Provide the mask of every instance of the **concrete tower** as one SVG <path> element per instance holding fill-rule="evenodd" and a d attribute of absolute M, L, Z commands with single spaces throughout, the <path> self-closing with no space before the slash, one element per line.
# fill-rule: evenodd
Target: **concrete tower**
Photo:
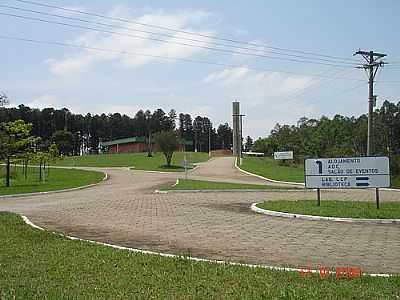
<path fill-rule="evenodd" d="M 240 120 L 240 103 L 238 102 L 233 102 L 233 155 L 235 156 L 239 156 L 241 152 L 241 130 L 240 125 L 241 127 Z"/>

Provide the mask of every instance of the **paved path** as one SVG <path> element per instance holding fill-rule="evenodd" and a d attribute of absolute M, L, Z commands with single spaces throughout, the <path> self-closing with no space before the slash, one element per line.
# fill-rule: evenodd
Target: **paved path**
<path fill-rule="evenodd" d="M 241 262 L 294 267 L 323 265 L 332 267 L 342 265 L 359 266 L 368 272 L 383 272 L 400 273 L 400 225 L 388 225 L 349 224 L 321 221 L 311 221 L 270 217 L 253 213 L 249 208 L 251 203 L 276 199 L 305 199 L 314 197 L 313 193 L 302 191 L 290 192 L 268 191 L 249 193 L 227 193 L 154 194 L 153 190 L 161 185 L 172 184 L 179 175 L 150 173 L 123 169 L 104 169 L 110 176 L 109 180 L 95 187 L 78 191 L 29 197 L 0 200 L 0 211 L 11 211 L 26 215 L 35 223 L 47 229 L 83 238 L 143 249 L 178 254 L 188 254 L 192 256 Z M 197 178 L 224 179 L 218 166 L 231 164 L 231 171 L 224 169 L 229 179 L 255 183 L 258 179 L 238 173 L 232 168 L 233 159 L 214 159 L 189 175 Z M 373 191 L 357 191 L 345 192 L 323 192 L 324 199 L 344 199 L 373 200 Z M 400 193 L 384 191 L 382 195 L 382 202 L 400 200 Z"/>

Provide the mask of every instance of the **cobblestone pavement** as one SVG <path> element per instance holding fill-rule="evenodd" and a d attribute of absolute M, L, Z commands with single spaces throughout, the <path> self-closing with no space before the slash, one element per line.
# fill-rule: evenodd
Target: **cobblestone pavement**
<path fill-rule="evenodd" d="M 314 268 L 319 265 L 330 266 L 358 266 L 367 272 L 380 273 L 384 272 L 400 273 L 400 225 L 351 224 L 322 221 L 311 221 L 271 217 L 254 213 L 249 208 L 251 203 L 279 199 L 314 199 L 315 193 L 303 190 L 289 192 L 277 191 L 208 193 L 156 194 L 152 191 L 161 186 L 174 183 L 181 174 L 162 174 L 122 169 L 102 169 L 109 174 L 109 180 L 91 188 L 70 192 L 18 198 L 0 199 L 0 211 L 10 211 L 26 215 L 35 223 L 47 229 L 83 238 L 137 248 L 162 252 L 238 262 L 295 267 L 309 266 Z M 239 173 L 233 167 L 233 158 L 213 159 L 191 173 L 189 178 L 254 183 L 261 183 L 259 179 Z M 323 192 L 323 199 L 348 199 L 373 201 L 374 190 L 353 190 L 349 191 Z M 387 201 L 400 201 L 400 192 L 390 191 L 382 191 L 381 199 L 383 204 Z"/>

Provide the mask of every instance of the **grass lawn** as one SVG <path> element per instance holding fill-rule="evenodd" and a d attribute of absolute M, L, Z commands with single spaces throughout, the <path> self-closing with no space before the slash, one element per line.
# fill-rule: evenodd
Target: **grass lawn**
<path fill-rule="evenodd" d="M 400 188 L 400 176 L 396 176 L 392 178 L 392 182 L 391 183 L 393 188 Z"/>
<path fill-rule="evenodd" d="M 24 223 L 19 216 L 7 213 L 0 213 L 0 294 L 0 299 L 397 299 L 400 295 L 400 277 L 382 278 L 364 277 L 352 280 L 320 279 L 315 275 L 309 278 L 303 279 L 295 272 L 281 272 L 262 269 L 194 262 L 184 259 L 169 258 L 133 253 L 79 241 L 71 241 L 57 235 L 33 229 Z"/>
<path fill-rule="evenodd" d="M 377 211 L 375 202 L 345 201 L 333 201 L 331 200 L 321 201 L 321 206 L 318 208 L 316 200 L 307 200 L 289 201 L 284 200 L 280 201 L 268 201 L 258 204 L 257 206 L 264 209 L 282 212 L 331 217 L 367 218 L 376 219 L 395 219 L 400 218 L 400 202 L 385 202 L 380 204 L 380 209 Z"/>
<path fill-rule="evenodd" d="M 99 182 L 104 178 L 104 174 L 100 172 L 68 169 L 50 169 L 49 177 L 46 170 L 46 182 L 39 182 L 39 173 L 38 168 L 33 168 L 35 167 L 28 168 L 28 176 L 26 181 L 22 172 L 22 168 L 18 167 L 12 172 L 11 186 L 6 189 L 5 185 L 4 166 L 0 171 L 0 195 L 6 195 L 27 193 L 51 191 L 72 188 L 91 184 Z"/>
<path fill-rule="evenodd" d="M 243 159 L 243 163 L 241 167 L 243 170 L 275 180 L 293 182 L 304 183 L 304 169 L 303 165 L 298 165 L 297 167 L 287 166 L 283 166 L 279 165 L 277 161 L 270 158 L 260 157 L 246 157 Z"/>
<path fill-rule="evenodd" d="M 261 190 L 278 189 L 291 189 L 290 187 L 286 187 L 267 185 L 243 184 L 233 183 L 217 182 L 205 181 L 185 179 L 179 179 L 179 184 L 173 187 L 168 187 L 161 190 L 172 190 L 170 191 L 177 190 L 222 190 L 245 189 L 257 189 Z"/>
<path fill-rule="evenodd" d="M 135 169 L 142 170 L 169 171 L 183 171 L 184 152 L 175 152 L 173 156 L 172 167 L 168 168 L 164 167 L 165 163 L 165 156 L 161 153 L 153 153 L 153 157 L 147 157 L 147 153 L 135 153 L 91 155 L 74 157 L 65 157 L 63 159 L 56 162 L 56 166 L 71 166 L 94 167 L 134 167 Z M 187 160 L 191 163 L 203 162 L 208 160 L 208 153 L 187 153 Z"/>

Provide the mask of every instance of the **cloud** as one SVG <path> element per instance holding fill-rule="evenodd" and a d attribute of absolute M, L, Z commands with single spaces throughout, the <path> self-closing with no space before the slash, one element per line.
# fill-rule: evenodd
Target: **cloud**
<path fill-rule="evenodd" d="M 270 72 L 272 73 L 253 71 L 246 67 L 239 67 L 237 68 L 226 69 L 220 72 L 213 73 L 209 75 L 204 79 L 204 83 L 213 85 L 221 89 L 225 94 L 238 97 L 245 100 L 251 104 L 262 103 L 266 102 L 269 98 L 284 97 L 288 96 L 295 91 L 307 87 L 312 79 L 309 77 L 295 77 L 285 76 L 279 73 Z"/>
<path fill-rule="evenodd" d="M 47 62 L 51 72 L 57 75 L 65 75 L 88 71 L 98 64 L 106 62 L 116 62 L 121 66 L 127 68 L 132 68 L 155 62 L 173 62 L 175 58 L 187 58 L 205 51 L 205 49 L 180 45 L 175 43 L 180 43 L 191 44 L 203 47 L 209 45 L 211 41 L 211 38 L 201 37 L 197 38 L 200 42 L 187 41 L 179 40 L 179 38 L 195 38 L 181 32 L 172 32 L 153 27 L 145 27 L 140 25 L 121 23 L 117 23 L 123 27 L 115 28 L 105 27 L 106 30 L 115 32 L 117 34 L 108 34 L 93 32 L 87 32 L 79 36 L 71 43 L 93 48 L 108 49 L 113 50 L 113 52 L 90 50 L 83 50 L 75 54 L 68 55 L 62 59 L 49 59 Z M 213 34 L 210 32 L 195 30 L 193 26 L 201 25 L 212 15 L 202 11 L 185 11 L 173 14 L 169 14 L 162 11 L 151 14 L 146 14 L 137 18 L 127 16 L 121 7 L 113 8 L 110 14 L 114 17 L 128 19 L 134 22 L 150 24 L 158 26 L 175 28 L 179 30 L 199 33 L 209 35 Z M 150 33 L 150 31 L 157 33 L 168 34 L 172 36 L 162 36 Z M 153 39 L 158 39 L 168 41 L 168 43 L 161 42 Z M 159 58 L 160 56 L 172 58 L 171 60 Z M 101 21 L 105 23 L 116 23 L 112 21 Z M 141 32 L 133 30 L 140 30 Z"/>
<path fill-rule="evenodd" d="M 29 107 L 34 108 L 42 109 L 51 107 L 58 108 L 63 108 L 60 101 L 57 96 L 49 94 L 45 94 L 36 98 L 29 102 L 25 103 L 25 105 Z"/>
<path fill-rule="evenodd" d="M 242 110 L 247 116 L 244 120 L 244 130 L 246 135 L 258 136 L 263 132 L 265 136 L 269 131 L 277 122 L 282 123 L 291 123 L 295 120 L 314 111 L 316 107 L 303 105 L 297 101 L 295 103 L 289 99 L 291 95 L 297 93 L 298 91 L 308 87 L 312 79 L 308 77 L 296 77 L 284 75 L 280 73 L 255 71 L 245 67 L 239 68 L 231 68 L 210 74 L 202 81 L 209 88 L 213 88 L 214 94 L 218 95 L 220 99 L 238 100 L 241 104 Z M 229 110 L 226 100 L 219 110 Z M 226 117 L 230 117 L 226 113 Z"/>

